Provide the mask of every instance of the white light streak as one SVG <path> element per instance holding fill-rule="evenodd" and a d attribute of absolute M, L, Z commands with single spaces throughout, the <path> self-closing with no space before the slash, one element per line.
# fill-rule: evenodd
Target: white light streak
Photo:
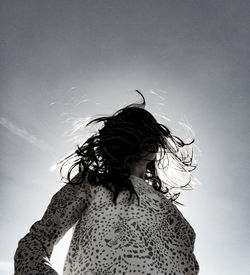
<path fill-rule="evenodd" d="M 11 273 L 9 274 L 13 274 L 14 272 L 14 262 L 4 261 L 5 260 L 0 260 L 0 271 L 7 271 Z"/>
<path fill-rule="evenodd" d="M 165 97 L 162 96 L 158 93 L 161 92 L 162 92 L 166 94 L 166 93 L 167 92 L 154 89 L 152 89 L 149 91 L 152 95 L 153 94 L 157 96 L 162 100 L 165 100 Z"/>
<path fill-rule="evenodd" d="M 171 121 L 169 118 L 162 114 L 156 113 L 152 113 L 155 115 L 161 118 L 162 118 L 167 121 Z"/>

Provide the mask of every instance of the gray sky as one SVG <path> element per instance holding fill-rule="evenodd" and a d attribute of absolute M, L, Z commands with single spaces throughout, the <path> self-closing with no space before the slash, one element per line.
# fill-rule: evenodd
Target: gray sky
<path fill-rule="evenodd" d="M 212 1 L 147 0 L 107 1 L 38 1 L 30 0 L 16 1 L 2 0 L 0 17 L 1 33 L 1 68 L 0 134 L 1 138 L 0 154 L 1 166 L 1 243 L 5 249 L 0 251 L 0 274 L 13 274 L 13 256 L 19 239 L 27 233 L 31 225 L 42 216 L 53 194 L 62 187 L 57 173 L 49 170 L 54 163 L 75 149 L 75 141 L 68 134 L 72 127 L 73 118 L 112 113 L 121 107 L 140 100 L 133 90 L 138 89 L 146 96 L 146 109 L 171 119 L 164 122 L 176 135 L 184 133 L 180 122 L 186 119 L 192 127 L 201 153 L 195 174 L 201 183 L 194 191 L 183 192 L 179 199 L 187 206 L 179 208 L 196 231 L 195 254 L 200 265 L 200 275 L 250 275 L 249 258 L 250 254 L 249 175 L 249 63 L 249 41 L 250 1 Z M 60 272 L 63 261 L 57 246 L 53 255 L 53 261 Z M 60 245 L 65 247 L 70 238 L 66 236 Z"/>

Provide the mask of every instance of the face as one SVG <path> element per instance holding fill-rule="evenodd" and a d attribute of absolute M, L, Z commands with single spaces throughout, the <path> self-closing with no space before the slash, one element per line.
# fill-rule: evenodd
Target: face
<path fill-rule="evenodd" d="M 143 152 L 140 156 L 142 157 L 142 160 L 147 161 L 151 161 L 155 159 L 156 157 L 156 153 L 146 152 L 147 151 Z"/>
<path fill-rule="evenodd" d="M 158 152 L 159 147 L 158 146 L 156 147 L 152 145 L 147 145 L 149 146 L 146 146 L 144 151 L 142 152 L 140 156 L 141 156 L 143 160 L 146 160 L 151 161 L 155 159 L 157 152 L 155 152 L 156 149 Z"/>

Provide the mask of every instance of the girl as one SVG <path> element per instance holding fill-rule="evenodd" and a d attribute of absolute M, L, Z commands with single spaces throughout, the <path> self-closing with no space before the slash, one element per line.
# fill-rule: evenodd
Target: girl
<path fill-rule="evenodd" d="M 194 230 L 175 205 L 177 199 L 180 193 L 171 195 L 171 191 L 158 175 L 156 165 L 161 163 L 165 157 L 172 157 L 181 165 L 186 172 L 188 167 L 193 167 L 191 162 L 178 155 L 181 148 L 194 142 L 185 143 L 179 138 L 173 135 L 167 127 L 157 122 L 151 113 L 145 110 L 145 97 L 138 91 L 144 101 L 140 104 L 131 104 L 117 111 L 111 116 L 97 118 L 89 122 L 87 126 L 94 122 L 104 122 L 104 126 L 83 143 L 75 152 L 63 160 L 60 172 L 69 160 L 75 158 L 74 162 L 67 173 L 67 182 L 52 198 L 42 218 L 31 226 L 30 231 L 20 240 L 14 257 L 15 265 L 15 275 L 34 275 L 38 274 L 57 275 L 50 263 L 50 258 L 53 248 L 69 229 L 73 227 L 74 231 L 70 245 L 64 265 L 63 275 L 105 275 L 118 274 L 177 275 L 181 274 L 196 275 L 199 271 L 199 266 L 194 253 L 195 234 Z M 160 159 L 156 161 L 156 156 L 160 151 Z M 76 175 L 72 176 L 73 169 L 77 169 Z"/>

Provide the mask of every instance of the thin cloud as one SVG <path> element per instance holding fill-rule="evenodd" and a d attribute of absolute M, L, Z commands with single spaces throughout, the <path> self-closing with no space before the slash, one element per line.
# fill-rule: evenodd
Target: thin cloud
<path fill-rule="evenodd" d="M 77 101 L 79 102 L 74 105 L 77 106 L 83 103 L 91 101 L 90 99 L 83 99 L 85 100 Z"/>
<path fill-rule="evenodd" d="M 70 93 L 71 91 L 75 91 L 77 88 L 78 87 L 73 86 L 69 89 Z"/>
<path fill-rule="evenodd" d="M 26 129 L 20 128 L 6 118 L 2 117 L 0 117 L 0 125 L 1 125 L 6 128 L 14 134 L 22 138 L 26 141 L 30 143 L 35 146 L 41 150 L 45 151 L 50 148 L 49 147 L 44 141 L 29 133 Z"/>

